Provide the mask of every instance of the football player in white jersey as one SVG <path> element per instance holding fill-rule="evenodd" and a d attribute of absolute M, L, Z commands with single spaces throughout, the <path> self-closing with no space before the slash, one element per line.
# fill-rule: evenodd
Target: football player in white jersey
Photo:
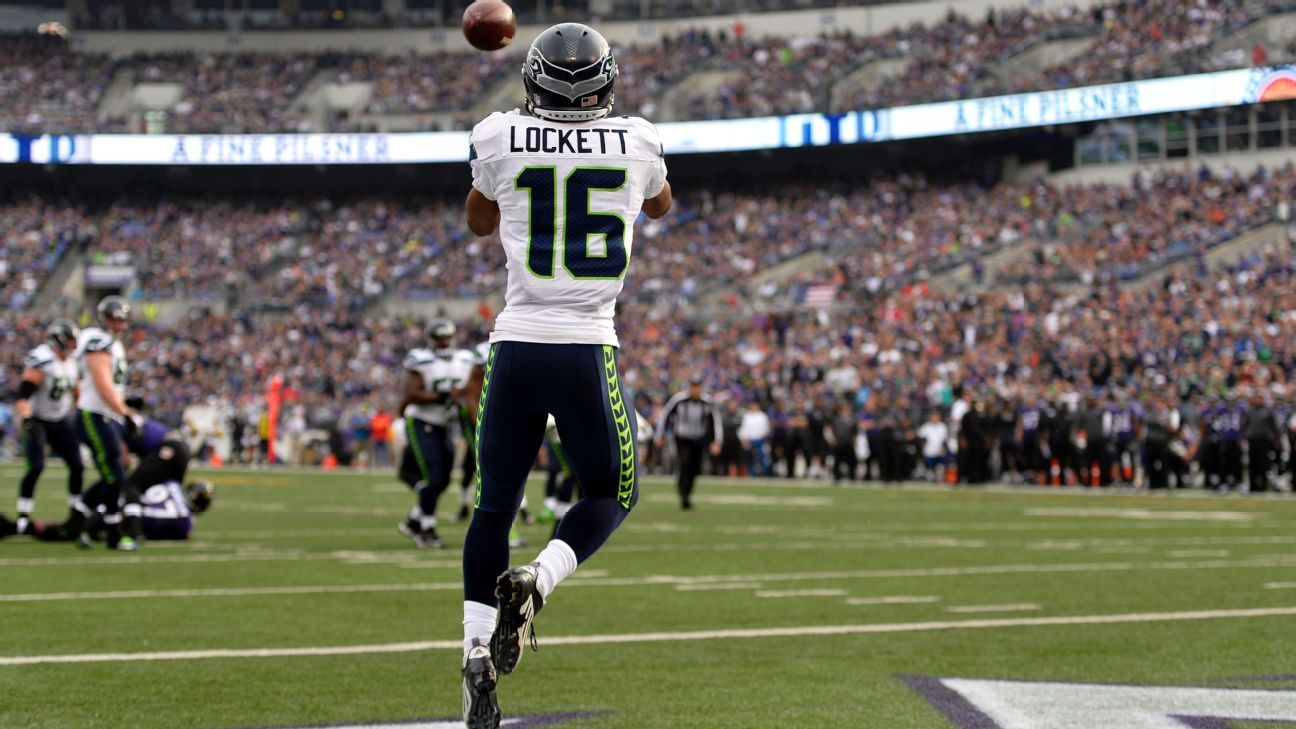
<path fill-rule="evenodd" d="M 125 476 L 123 457 L 126 429 L 134 427 L 133 412 L 127 405 L 124 397 L 128 367 L 124 344 L 119 339 L 130 321 L 131 307 L 121 296 L 109 296 L 102 299 L 95 310 L 100 327 L 83 329 L 78 340 L 78 354 L 81 376 L 78 393 L 79 426 L 81 441 L 91 449 L 99 478 L 74 505 L 81 519 L 74 515 L 70 522 L 72 527 L 102 507 L 109 548 L 130 551 L 138 550 L 138 542 L 130 537 L 121 537 L 121 489 Z M 89 534 L 80 534 L 77 540 L 78 547 L 92 548 L 94 543 Z M 131 516 L 139 516 L 133 504 Z"/>
<path fill-rule="evenodd" d="M 464 544 L 464 659 L 462 671 L 465 724 L 471 728 L 498 728 L 501 716 L 496 696 L 497 674 L 512 673 L 532 632 L 532 621 L 556 586 L 602 546 L 635 505 L 638 489 L 635 420 L 619 386 L 614 310 L 633 249 L 633 225 L 641 211 L 654 219 L 666 214 L 672 201 L 661 144 L 655 127 L 641 118 L 610 116 L 617 68 L 607 40 L 588 26 L 570 23 L 543 30 L 532 44 L 522 69 L 527 115 L 495 113 L 476 125 L 470 136 L 471 191 L 466 202 L 467 226 L 479 237 L 498 231 L 506 253 L 508 277 L 505 306 L 495 322 L 478 411 L 476 508 Z M 553 416 L 585 498 L 571 508 L 552 540 L 529 565 L 509 570 L 508 535 L 549 416 Z"/>
<path fill-rule="evenodd" d="M 83 468 L 75 421 L 72 415 L 78 372 L 75 357 L 79 329 L 69 321 L 56 321 L 47 328 L 45 342 L 31 351 L 24 360 L 22 378 L 15 404 L 15 413 L 21 419 L 26 466 L 17 501 L 17 530 L 23 534 L 30 523 L 37 483 L 44 468 L 46 444 L 68 467 L 69 506 L 74 505 L 82 490 Z"/>
<path fill-rule="evenodd" d="M 426 334 L 429 346 L 412 349 L 404 360 L 405 378 L 403 397 L 399 409 L 405 420 L 407 445 L 402 457 L 399 473 L 401 479 L 417 492 L 418 502 L 398 528 L 420 548 L 439 548 L 444 546 L 436 531 L 436 505 L 439 497 L 449 484 L 455 455 L 452 431 L 459 421 L 459 409 L 455 394 L 466 385 L 473 366 L 474 355 L 466 350 L 456 350 L 453 345 L 456 329 L 453 322 L 439 318 L 429 323 Z"/>

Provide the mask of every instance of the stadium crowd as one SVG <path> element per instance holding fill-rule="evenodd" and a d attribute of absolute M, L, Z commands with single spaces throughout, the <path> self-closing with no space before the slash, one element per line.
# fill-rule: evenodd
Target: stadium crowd
<path fill-rule="evenodd" d="M 64 254 L 81 250 L 91 239 L 93 232 L 89 222 L 77 207 L 54 203 L 36 196 L 0 204 L 0 310 L 20 310 L 26 308 Z"/>
<path fill-rule="evenodd" d="M 886 287 L 914 283 L 967 263 L 979 268 L 990 255 L 1016 247 L 1017 261 L 1000 267 L 986 283 L 1017 284 L 1036 282 L 1095 284 L 1133 278 L 1167 263 L 1203 254 L 1214 246 L 1280 216 L 1296 185 L 1296 169 L 1285 167 L 1245 175 L 1205 167 L 1141 174 L 1129 185 L 1097 183 L 1058 186 L 1041 180 L 987 184 L 960 174 L 893 173 L 861 184 L 784 182 L 777 191 L 699 191 L 660 220 L 642 222 L 624 302 L 697 302 L 808 252 L 822 253 L 823 261 L 778 286 L 767 283 L 740 293 L 756 300 L 785 298 L 791 291 L 823 283 L 871 297 Z M 29 201 L 9 210 L 16 217 L 4 242 L 8 264 L 30 272 L 31 282 L 9 279 L 0 293 L 0 306 L 21 309 L 27 300 L 12 294 L 31 289 L 66 249 L 68 231 L 76 231 L 92 262 L 134 266 L 142 290 L 164 298 L 223 300 L 246 306 L 278 306 L 300 302 L 365 306 L 391 293 L 417 298 L 481 297 L 503 290 L 503 251 L 494 239 L 475 239 L 462 228 L 460 201 L 411 195 L 289 198 L 272 202 L 238 197 L 169 195 L 158 198 L 127 197 L 101 209 L 76 210 L 51 199 Z"/>
<path fill-rule="evenodd" d="M 897 480 L 916 476 L 1068 483 L 1130 482 L 1263 489 L 1277 478 L 1277 466 L 1290 462 L 1296 375 L 1296 251 L 1288 241 L 1214 273 L 1195 266 L 1168 274 L 1160 286 L 1126 291 L 1111 283 L 1076 292 L 1040 285 L 976 295 L 937 295 L 921 287 L 848 296 L 834 309 L 686 311 L 668 304 L 627 303 L 623 308 L 623 384 L 650 423 L 666 398 L 700 374 L 726 409 L 725 448 L 714 463 L 719 472 Z M 255 443 L 266 381 L 276 373 L 284 378 L 287 403 L 279 431 L 299 440 L 308 428 L 328 433 L 327 442 L 345 463 L 358 448 L 370 449 L 368 421 L 391 412 L 405 351 L 422 340 L 419 321 L 369 317 L 346 305 L 302 305 L 287 313 L 222 316 L 198 313 L 176 327 L 139 323 L 130 330 L 131 389 L 145 396 L 160 416 L 178 425 L 184 405 L 215 405 Z M 0 346 L 11 384 L 35 323 L 23 314 L 6 314 Z M 486 322 L 466 322 L 461 347 L 484 340 Z M 669 455 L 649 447 L 648 467 L 661 469 Z M 1153 470 L 1148 452 L 1163 455 Z"/>
<path fill-rule="evenodd" d="M 1211 44 L 1259 18 L 1296 7 L 1292 0 L 1259 0 L 1221 5 L 1193 0 L 1150 0 L 1106 4 L 1087 9 L 993 11 L 978 21 L 952 12 L 941 21 L 866 35 L 847 30 L 818 36 L 748 37 L 739 23 L 729 32 L 688 31 L 654 42 L 617 49 L 624 76 L 617 91 L 621 110 L 659 119 L 663 94 L 695 70 L 724 73 L 717 87 L 684 99 L 675 112 L 686 118 L 725 118 L 876 107 L 1119 81 L 1244 66 L 1258 58 L 1234 51 L 1210 51 Z M 184 86 L 183 99 L 168 113 L 167 130 L 190 133 L 315 131 L 306 114 L 293 106 L 298 94 L 317 73 L 328 72 L 333 81 L 374 83 L 366 111 L 377 115 L 463 111 L 516 70 L 517 58 L 500 54 L 442 53 L 414 55 L 323 52 L 315 54 L 180 53 L 122 58 L 72 52 L 66 42 L 46 36 L 7 38 L 0 64 L 18 71 L 0 80 L 0 125 L 9 130 L 52 132 L 123 131 L 125 119 L 98 118 L 101 94 L 117 69 L 132 71 L 136 82 L 169 81 Z M 1027 74 L 998 74 L 999 66 L 1042 40 L 1091 37 L 1094 45 L 1076 58 Z M 883 59 L 905 59 L 896 72 L 860 87 L 853 83 L 833 100 L 833 87 L 858 70 Z M 1288 50 L 1280 46 L 1262 54 L 1266 62 L 1281 62 Z M 362 124 L 332 122 L 333 130 L 360 129 Z M 43 93 L 30 94 L 31 83 L 39 78 Z"/>

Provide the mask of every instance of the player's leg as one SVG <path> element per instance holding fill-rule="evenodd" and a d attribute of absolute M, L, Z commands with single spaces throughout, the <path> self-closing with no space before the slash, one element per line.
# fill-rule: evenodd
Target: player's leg
<path fill-rule="evenodd" d="M 691 441 L 676 437 L 676 449 L 679 472 L 677 483 L 677 489 L 680 500 L 681 508 L 686 509 L 691 508 L 691 497 L 696 477 L 694 459 L 695 452 Z"/>
<path fill-rule="evenodd" d="M 463 559 L 464 589 L 464 655 L 463 679 L 465 719 L 474 719 L 483 726 L 499 719 L 499 709 L 495 694 L 497 647 L 493 637 L 498 616 L 497 580 L 509 567 L 509 534 L 533 461 L 541 443 L 548 414 L 537 398 L 547 389 L 533 386 L 533 380 L 544 381 L 548 363 L 527 355 L 526 367 L 514 367 L 515 349 L 535 346 L 509 342 L 493 345 L 486 364 L 476 427 L 477 487 L 471 523 L 465 537 Z"/>
<path fill-rule="evenodd" d="M 405 423 L 407 445 L 403 454 L 399 474 L 401 479 L 415 491 L 416 501 L 406 520 L 399 525 L 399 530 L 421 547 L 438 547 L 443 546 L 435 534 L 435 511 L 424 511 L 425 498 L 424 489 L 434 481 L 431 469 L 435 455 L 432 451 L 435 446 L 430 424 L 407 416 Z M 431 529 L 430 539 L 424 536 Z M 430 499 L 434 507 L 436 499 Z"/>
<path fill-rule="evenodd" d="M 73 509 L 83 490 L 84 468 L 78 435 L 74 418 L 70 416 L 50 425 L 49 438 L 50 449 L 65 463 L 68 470 L 68 500 L 69 510 Z"/>
<path fill-rule="evenodd" d="M 110 547 L 115 549 L 119 544 L 121 523 L 120 502 L 120 492 L 124 474 L 121 425 L 96 413 L 81 411 L 81 432 L 84 440 L 91 449 L 99 479 L 93 490 L 98 490 L 93 499 L 95 506 L 102 507 L 107 535 L 106 540 Z M 78 503 L 77 510 L 84 514 L 88 513 L 82 507 L 84 500 Z M 79 546 L 89 546 L 87 540 L 78 538 Z"/>
<path fill-rule="evenodd" d="M 29 524 L 34 506 L 34 496 L 36 487 L 45 465 L 45 448 L 47 435 L 46 424 L 39 420 L 32 420 L 28 427 L 24 429 L 22 440 L 25 457 L 25 470 L 20 485 L 16 510 L 17 514 L 16 521 L 18 533 L 24 533 Z"/>
<path fill-rule="evenodd" d="M 424 480 L 418 492 L 420 517 L 419 522 L 422 540 L 421 546 L 438 547 L 443 546 L 436 532 L 436 510 L 439 497 L 449 485 L 453 468 L 453 443 L 449 432 L 445 427 L 419 423 L 417 446 L 424 472 Z"/>
<path fill-rule="evenodd" d="M 506 571 L 498 580 L 499 617 L 491 643 L 498 670 L 506 675 L 517 666 L 525 641 L 532 636 L 532 620 L 556 586 L 601 547 L 629 513 L 638 497 L 638 480 L 635 418 L 621 394 L 615 348 L 589 345 L 543 345 L 541 351 L 549 354 L 560 366 L 561 377 L 550 388 L 557 426 L 566 454 L 584 495 L 565 516 L 554 537 L 531 564 Z"/>
<path fill-rule="evenodd" d="M 475 495 L 476 455 L 475 432 L 475 425 L 472 421 L 466 406 L 460 406 L 460 421 L 465 443 L 465 450 L 462 468 L 462 478 L 459 489 L 460 506 L 454 520 L 456 522 L 466 520 L 469 515 L 469 508 Z"/>

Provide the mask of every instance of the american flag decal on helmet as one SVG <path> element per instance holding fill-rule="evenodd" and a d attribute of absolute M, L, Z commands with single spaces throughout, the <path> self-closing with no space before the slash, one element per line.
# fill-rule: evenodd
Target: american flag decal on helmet
<path fill-rule="evenodd" d="M 591 95 L 581 99 L 581 107 L 588 107 L 595 106 L 598 102 L 598 95 Z"/>

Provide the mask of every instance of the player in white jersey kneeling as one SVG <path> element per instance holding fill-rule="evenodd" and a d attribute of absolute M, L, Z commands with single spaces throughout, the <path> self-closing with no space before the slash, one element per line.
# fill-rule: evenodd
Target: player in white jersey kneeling
<path fill-rule="evenodd" d="M 640 118 L 610 116 L 617 68 L 607 40 L 588 26 L 568 23 L 542 31 L 530 48 L 522 71 L 528 115 L 496 113 L 479 123 L 470 134 L 473 182 L 466 204 L 468 228 L 481 237 L 498 230 L 507 256 L 508 281 L 505 306 L 496 321 L 484 373 L 477 423 L 477 494 L 464 549 L 464 659 L 462 671 L 465 724 L 472 729 L 495 729 L 502 719 L 496 695 L 497 676 L 515 670 L 525 642 L 532 637 L 532 621 L 557 585 L 604 544 L 637 502 L 638 489 L 635 418 L 620 389 L 613 315 L 632 252 L 633 223 L 641 211 L 654 218 L 667 214 L 672 202 L 660 140 L 654 126 Z M 585 497 L 570 509 L 551 541 L 531 564 L 509 570 L 508 535 L 551 414 Z"/>
<path fill-rule="evenodd" d="M 30 523 L 37 483 L 44 469 L 46 446 L 64 462 L 68 469 L 68 504 L 72 507 L 82 492 L 83 468 L 75 420 L 72 416 L 78 373 L 75 357 L 79 329 L 69 321 L 56 321 L 47 328 L 44 343 L 31 350 L 24 361 L 22 377 L 15 404 L 16 415 L 21 419 L 26 468 L 18 491 L 16 528 L 19 533 L 25 533 Z"/>

